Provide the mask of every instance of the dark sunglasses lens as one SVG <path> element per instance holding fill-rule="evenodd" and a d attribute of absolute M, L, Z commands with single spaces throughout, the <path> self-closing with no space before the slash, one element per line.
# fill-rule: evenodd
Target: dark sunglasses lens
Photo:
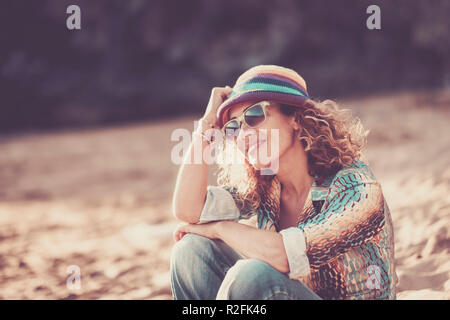
<path fill-rule="evenodd" d="M 226 124 L 226 125 L 224 128 L 225 134 L 227 138 L 232 138 L 237 136 L 238 135 L 239 127 L 240 127 L 238 121 L 234 120 Z"/>
<path fill-rule="evenodd" d="M 265 116 L 263 108 L 261 105 L 255 105 L 247 110 L 245 113 L 245 121 L 248 126 L 253 127 L 257 126 L 263 122 L 265 118 Z"/>

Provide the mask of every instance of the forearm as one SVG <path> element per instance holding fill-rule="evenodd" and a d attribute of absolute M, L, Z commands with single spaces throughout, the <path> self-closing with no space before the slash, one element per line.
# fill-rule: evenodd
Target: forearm
<path fill-rule="evenodd" d="M 173 213 L 178 219 L 191 223 L 197 223 L 199 219 L 204 203 L 207 190 L 208 165 L 203 158 L 203 151 L 210 145 L 198 135 L 193 135 L 193 139 L 184 158 L 179 170 L 172 203 Z M 193 153 L 199 153 L 196 155 Z"/>
<path fill-rule="evenodd" d="M 221 221 L 217 227 L 217 237 L 248 258 L 258 259 L 267 263 L 277 270 L 283 273 L 289 272 L 289 265 L 282 237 L 279 233 L 271 231 L 256 228 L 233 221 Z"/>
<path fill-rule="evenodd" d="M 206 196 L 207 190 L 208 164 L 212 159 L 210 152 L 204 152 L 206 149 L 211 147 L 208 142 L 203 140 L 201 136 L 194 134 L 193 140 L 179 170 L 172 203 L 173 213 L 178 219 L 191 223 L 197 223 L 200 217 Z M 204 133 L 208 129 L 217 128 L 217 121 L 216 116 L 218 107 L 226 100 L 232 91 L 231 87 L 227 86 L 225 87 L 214 87 L 211 92 L 210 98 L 204 114 L 200 120 L 196 129 L 200 133 Z M 206 160 L 202 155 L 207 154 Z"/>

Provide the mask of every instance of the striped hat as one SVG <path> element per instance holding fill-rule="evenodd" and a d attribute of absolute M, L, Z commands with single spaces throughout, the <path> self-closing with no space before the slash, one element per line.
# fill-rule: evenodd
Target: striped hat
<path fill-rule="evenodd" d="M 227 110 L 238 103 L 249 102 L 255 103 L 264 100 L 287 104 L 297 106 L 302 106 L 309 98 L 305 81 L 299 74 L 291 69 L 275 65 L 259 65 L 249 69 L 238 78 L 229 97 L 219 107 L 217 111 L 217 124 L 221 127 L 227 122 Z"/>

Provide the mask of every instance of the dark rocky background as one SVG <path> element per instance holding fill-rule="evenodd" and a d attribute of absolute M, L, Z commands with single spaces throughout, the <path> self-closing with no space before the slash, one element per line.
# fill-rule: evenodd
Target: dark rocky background
<path fill-rule="evenodd" d="M 179 221 L 173 217 L 171 205 L 179 167 L 171 157 L 177 142 L 170 139 L 176 129 L 190 129 L 207 104 L 212 86 L 233 85 L 240 73 L 257 64 L 279 64 L 295 69 L 306 79 L 311 96 L 318 99 L 333 98 L 360 117 L 365 129 L 370 130 L 366 155 L 371 169 L 381 185 L 393 218 L 396 268 L 399 281 L 397 299 L 429 299 L 450 300 L 450 69 L 449 58 L 450 0 L 239 1 L 235 0 L 142 1 L 138 0 L 0 0 L 0 299 L 173 299 L 170 284 L 170 256 L 174 243 L 171 235 Z M 66 27 L 66 7 L 77 3 L 82 9 L 82 31 L 68 31 Z M 381 30 L 366 29 L 366 7 L 377 3 L 381 8 Z M 81 273 L 81 289 L 74 290 L 67 286 L 68 266 L 79 266 Z M 210 170 L 209 184 L 215 184 L 214 170 Z"/>
<path fill-rule="evenodd" d="M 186 1 L 42 0 L 1 0 L 0 5 L 0 132 L 8 132 L 90 126 L 171 117 L 189 113 L 201 113 L 208 101 L 211 87 L 233 85 L 237 77 L 247 69 L 258 64 L 279 64 L 297 70 L 307 81 L 310 95 L 319 99 L 371 94 L 385 92 L 449 87 L 450 83 L 450 18 L 450 0 L 425 0 L 369 1 L 356 0 L 334 1 L 292 1 L 192 0 Z M 82 30 L 69 32 L 66 27 L 66 9 L 69 4 L 80 5 L 82 13 Z M 375 3 L 381 7 L 381 30 L 367 30 L 366 25 L 366 7 Z"/>

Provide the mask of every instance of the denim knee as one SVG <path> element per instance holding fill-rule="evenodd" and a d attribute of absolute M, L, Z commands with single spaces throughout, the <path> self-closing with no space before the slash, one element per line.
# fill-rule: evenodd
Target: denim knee
<path fill-rule="evenodd" d="M 210 266 L 214 256 L 214 247 L 215 243 L 210 239 L 194 234 L 186 234 L 183 238 L 176 243 L 173 248 L 171 254 L 170 268 L 171 284 L 174 299 L 213 299 L 217 293 L 220 283 L 208 288 L 212 270 Z"/>
<path fill-rule="evenodd" d="M 180 240 L 173 246 L 171 254 L 171 266 L 174 271 L 180 268 L 187 268 L 191 269 L 196 266 L 191 265 L 197 260 L 200 261 L 204 256 L 212 253 L 213 240 L 199 235 L 195 234 L 188 233 Z"/>
<path fill-rule="evenodd" d="M 219 290 L 217 297 L 218 300 L 243 300 L 247 299 L 252 300 L 257 300 L 264 299 L 264 284 L 271 272 L 277 271 L 265 262 L 255 259 L 244 259 L 237 261 L 233 267 L 229 269 Z M 282 295 L 283 291 L 278 293 Z"/>

